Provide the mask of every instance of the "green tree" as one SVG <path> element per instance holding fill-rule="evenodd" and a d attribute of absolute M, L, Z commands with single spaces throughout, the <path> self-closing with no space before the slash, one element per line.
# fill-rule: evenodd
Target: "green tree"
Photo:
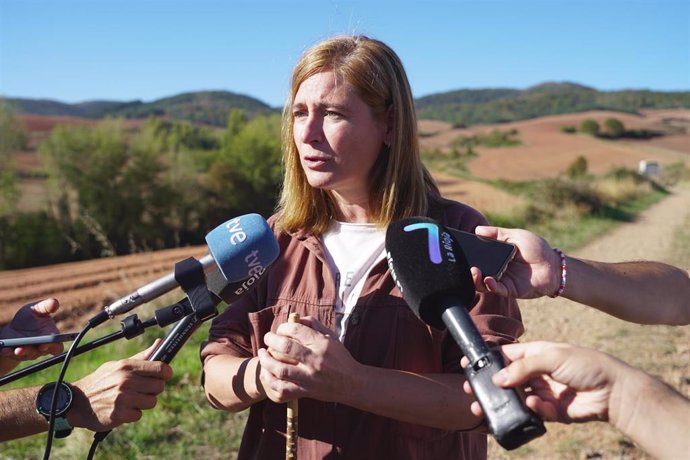
<path fill-rule="evenodd" d="M 224 136 L 220 154 L 209 170 L 205 183 L 208 196 L 210 224 L 214 225 L 234 215 L 250 212 L 256 212 L 265 216 L 270 215 L 274 209 L 282 176 L 280 141 L 280 117 L 276 115 L 265 117 L 257 117 L 245 123 L 241 122 L 238 112 L 230 113 L 227 131 Z"/>
<path fill-rule="evenodd" d="M 0 215 L 9 214 L 14 212 L 19 198 L 19 193 L 15 165 L 12 157 L 15 152 L 25 148 L 27 140 L 27 135 L 21 124 L 17 119 L 9 104 L 0 98 Z"/>
<path fill-rule="evenodd" d="M 586 119 L 581 123 L 580 127 L 580 131 L 586 134 L 590 135 L 595 136 L 599 134 L 600 128 L 599 123 L 592 119 Z"/>
<path fill-rule="evenodd" d="M 609 136 L 613 138 L 618 138 L 623 136 L 626 132 L 625 128 L 623 124 L 620 120 L 611 117 L 605 120 L 604 125 Z"/>
<path fill-rule="evenodd" d="M 128 145 L 127 134 L 119 121 L 109 120 L 98 125 L 94 128 L 61 126 L 55 129 L 40 148 L 52 187 L 54 210 L 56 218 L 69 238 L 88 256 L 130 253 L 139 248 L 161 248 L 166 246 L 168 216 L 171 203 L 178 199 L 178 194 L 164 181 L 168 168 L 160 158 L 158 152 L 150 146 L 139 144 L 135 146 Z"/>

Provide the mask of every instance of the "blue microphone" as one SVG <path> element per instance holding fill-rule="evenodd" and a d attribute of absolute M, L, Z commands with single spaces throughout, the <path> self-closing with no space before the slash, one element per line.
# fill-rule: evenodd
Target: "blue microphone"
<path fill-rule="evenodd" d="M 206 235 L 206 239 L 210 254 L 205 255 L 199 261 L 206 271 L 217 267 L 220 272 L 229 283 L 241 283 L 249 280 L 253 281 L 262 274 L 265 270 L 279 255 L 279 248 L 273 232 L 264 218 L 258 214 L 253 213 L 234 218 L 220 225 Z M 151 282 L 105 307 L 103 311 L 90 320 L 91 327 L 95 327 L 108 319 L 127 312 L 172 290 L 179 286 L 173 272 L 163 277 Z"/>

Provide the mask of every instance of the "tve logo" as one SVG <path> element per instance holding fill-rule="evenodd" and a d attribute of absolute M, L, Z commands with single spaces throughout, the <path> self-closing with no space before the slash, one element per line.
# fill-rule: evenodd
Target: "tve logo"
<path fill-rule="evenodd" d="M 247 235 L 241 227 L 240 216 L 229 221 L 225 224 L 225 228 L 229 230 L 230 236 L 230 241 L 232 245 L 236 245 L 243 242 L 247 239 Z"/>

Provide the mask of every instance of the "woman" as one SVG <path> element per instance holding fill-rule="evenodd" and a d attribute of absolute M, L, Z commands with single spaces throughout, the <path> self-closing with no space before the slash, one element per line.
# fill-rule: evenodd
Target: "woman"
<path fill-rule="evenodd" d="M 285 456 L 286 401 L 299 399 L 299 458 L 403 459 L 478 458 L 487 456 L 485 434 L 460 432 L 478 427 L 482 421 L 470 412 L 471 399 L 462 392 L 461 353 L 450 337 L 421 323 L 406 305 L 389 272 L 384 255 L 385 228 L 392 220 L 426 214 L 452 227 L 468 231 L 487 222 L 476 210 L 441 198 L 431 177 L 420 161 L 413 98 L 402 63 L 385 43 L 362 36 L 333 38 L 318 44 L 306 52 L 293 71 L 291 89 L 283 114 L 283 158 L 286 173 L 277 214 L 270 218 L 282 254 L 252 295 L 232 305 L 212 323 L 209 341 L 202 346 L 206 395 L 214 407 L 236 412 L 251 407 L 238 458 L 280 458 Z M 516 302 L 482 293 L 472 313 L 485 339 L 494 344 L 514 342 L 523 330 Z M 301 323 L 285 323 L 290 312 L 300 313 Z"/>

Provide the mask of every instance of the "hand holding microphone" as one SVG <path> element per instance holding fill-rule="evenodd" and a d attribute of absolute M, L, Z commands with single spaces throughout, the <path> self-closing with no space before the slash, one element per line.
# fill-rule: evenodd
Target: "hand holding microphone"
<path fill-rule="evenodd" d="M 386 235 L 386 248 L 389 265 L 394 278 L 405 300 L 416 315 L 424 322 L 437 329 L 447 329 L 469 361 L 465 374 L 482 408 L 490 430 L 499 444 L 506 449 L 514 449 L 545 433 L 544 425 L 536 415 L 528 410 L 514 389 L 499 388 L 492 381 L 492 376 L 504 367 L 502 356 L 497 351 L 490 351 L 469 314 L 469 310 L 474 302 L 475 291 L 469 265 L 458 244 L 448 231 L 433 220 L 424 218 L 412 218 L 398 221 L 389 226 Z"/>

